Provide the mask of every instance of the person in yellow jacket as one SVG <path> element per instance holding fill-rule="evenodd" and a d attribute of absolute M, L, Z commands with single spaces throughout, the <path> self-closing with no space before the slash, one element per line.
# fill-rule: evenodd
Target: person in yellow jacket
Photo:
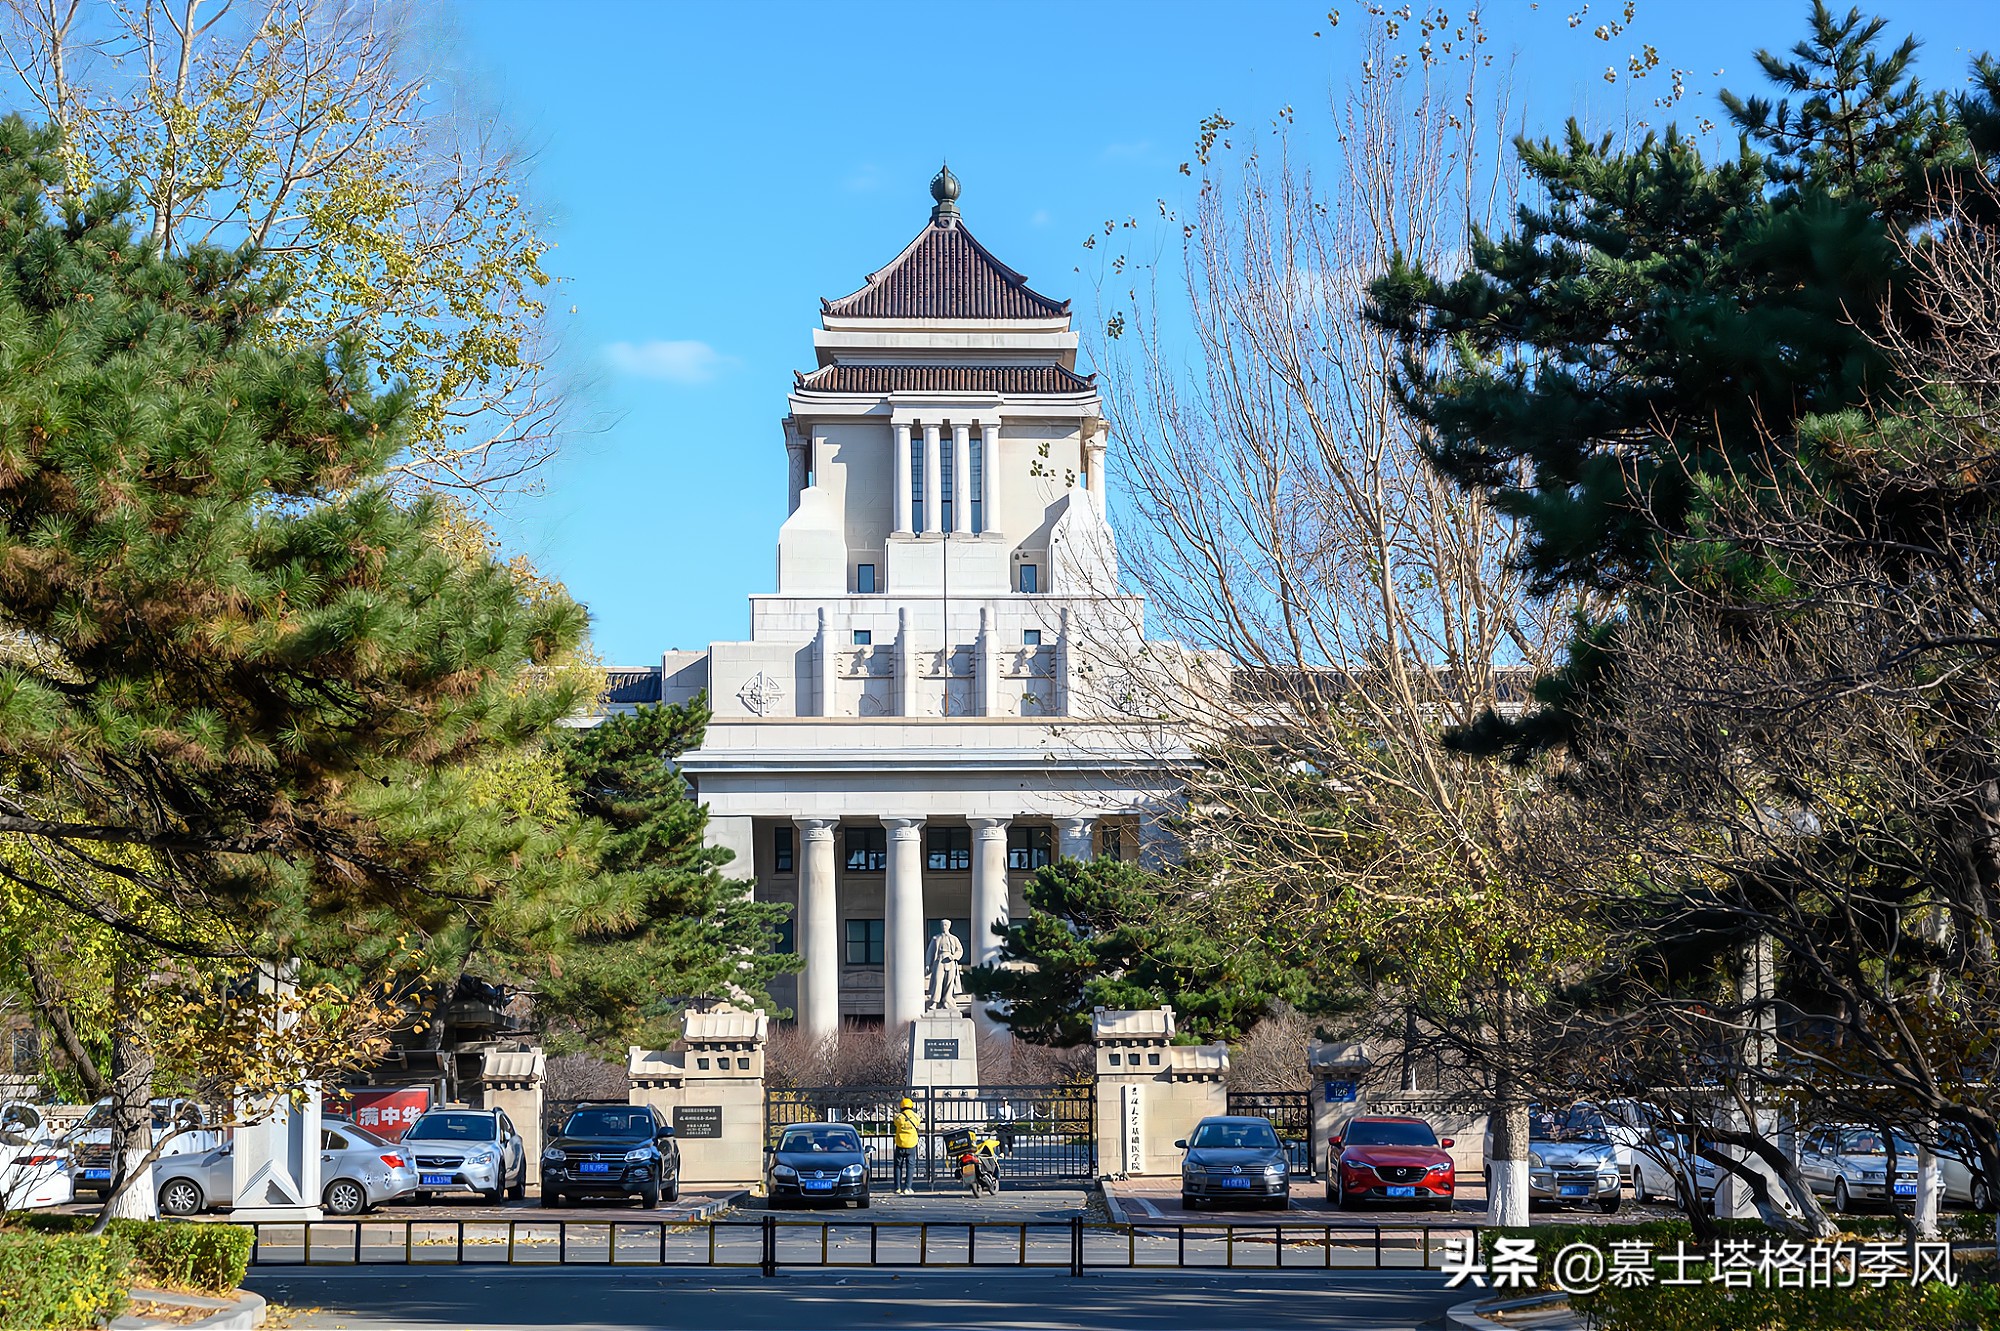
<path fill-rule="evenodd" d="M 895 1190 L 898 1195 L 914 1195 L 918 1147 L 921 1140 L 921 1120 L 912 1099 L 904 1096 L 892 1120 L 894 1151 L 894 1174 Z"/>

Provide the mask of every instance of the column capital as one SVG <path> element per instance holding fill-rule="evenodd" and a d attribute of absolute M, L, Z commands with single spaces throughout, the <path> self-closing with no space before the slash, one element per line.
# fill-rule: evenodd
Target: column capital
<path fill-rule="evenodd" d="M 1089 834 L 1096 820 L 1096 816 L 1071 816 L 1055 819 L 1056 823 L 1065 837 L 1078 838 Z"/>
<path fill-rule="evenodd" d="M 996 839 L 1004 837 L 1011 820 L 1007 818 L 989 817 L 976 817 L 967 819 L 975 839 Z"/>
<path fill-rule="evenodd" d="M 920 833 L 925 823 L 925 819 L 921 817 L 886 817 L 881 820 L 888 833 L 888 839 L 893 840 L 913 839 Z"/>
<path fill-rule="evenodd" d="M 830 840 L 839 820 L 831 818 L 795 817 L 791 820 L 800 830 L 804 838 L 809 841 L 818 840 Z"/>

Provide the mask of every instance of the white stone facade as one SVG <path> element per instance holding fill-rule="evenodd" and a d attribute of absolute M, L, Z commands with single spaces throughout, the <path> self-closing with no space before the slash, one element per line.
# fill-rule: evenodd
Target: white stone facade
<path fill-rule="evenodd" d="M 921 1013 L 926 939 L 945 918 L 967 935 L 967 965 L 989 960 L 998 946 L 989 926 L 1022 909 L 1021 886 L 1049 857 L 1137 856 L 1155 843 L 1174 788 L 1158 737 L 1120 711 L 1071 646 L 1140 632 L 1142 604 L 1119 591 L 1116 552 L 1105 514 L 1105 422 L 1095 384 L 1075 374 L 1077 340 L 1066 307 L 1036 294 L 966 234 L 955 212 L 956 183 L 941 172 L 932 223 L 861 291 L 826 306 L 813 340 L 819 368 L 798 378 L 781 435 L 790 456 L 790 515 L 778 534 L 777 592 L 752 595 L 750 639 L 665 655 L 656 682 L 660 701 L 686 701 L 706 689 L 714 715 L 704 744 L 681 764 L 711 814 L 711 837 L 737 854 L 732 872 L 755 878 L 759 897 L 791 903 L 805 972 L 777 993 L 808 1031 L 831 1034 L 845 1021 L 881 1019 L 899 1031 Z M 626 701 L 648 701 L 647 672 L 618 672 Z"/>

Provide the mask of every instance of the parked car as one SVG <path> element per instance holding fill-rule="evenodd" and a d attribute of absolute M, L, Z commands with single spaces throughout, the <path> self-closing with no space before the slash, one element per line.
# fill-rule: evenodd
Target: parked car
<path fill-rule="evenodd" d="M 1616 1213 L 1622 1202 L 1621 1180 L 1613 1143 L 1603 1128 L 1584 1126 L 1564 1135 L 1560 1130 L 1531 1132 L 1529 1155 L 1529 1204 L 1564 1206 L 1594 1205 L 1605 1214 Z"/>
<path fill-rule="evenodd" d="M 411 1194 L 417 1188 L 417 1173 L 402 1148 L 348 1122 L 330 1119 L 322 1126 L 321 1205 L 330 1214 L 344 1216 L 359 1215 L 383 1203 Z M 182 1216 L 233 1206 L 233 1142 L 197 1154 L 161 1157 L 152 1168 L 157 1197 L 162 1214 Z"/>
<path fill-rule="evenodd" d="M 517 1199 L 525 1196 L 527 1172 L 523 1140 L 504 1111 L 448 1107 L 428 1111 L 406 1130 L 399 1144 L 400 1153 L 413 1157 L 418 1176 L 415 1198 L 424 1202 L 437 1192 L 474 1192 L 495 1206 L 506 1197 Z"/>
<path fill-rule="evenodd" d="M 21 1102 L 10 1102 L 0 1107 L 0 1210 L 26 1210 L 63 1204 L 73 1200 L 73 1186 L 69 1169 L 69 1152 L 45 1114 L 34 1106 Z"/>
<path fill-rule="evenodd" d="M 1203 1200 L 1259 1200 L 1278 1209 L 1288 1209 L 1290 1165 L 1286 1150 L 1268 1118 L 1247 1116 L 1209 1116 L 1199 1121 L 1190 1137 L 1175 1142 L 1176 1148 L 1185 1152 L 1182 1168 L 1182 1205 L 1188 1211 L 1196 1210 Z"/>
<path fill-rule="evenodd" d="M 773 1207 L 823 1200 L 852 1202 L 862 1210 L 870 1206 L 869 1151 L 850 1124 L 821 1122 L 786 1126 L 771 1155 L 767 1175 L 767 1195 Z"/>
<path fill-rule="evenodd" d="M 1633 1177 L 1635 1165 L 1656 1145 L 1655 1137 L 1665 1118 L 1656 1105 L 1634 1099 L 1620 1098 L 1597 1103 L 1580 1101 L 1570 1106 L 1555 1126 L 1556 1139 L 1566 1139 L 1581 1133 L 1601 1133 L 1610 1143 L 1623 1180 L 1629 1183 Z"/>
<path fill-rule="evenodd" d="M 1700 1156 L 1697 1148 L 1687 1135 L 1661 1128 L 1655 1131 L 1650 1146 L 1636 1150 L 1631 1179 L 1634 1200 L 1642 1204 L 1658 1201 L 1677 1202 L 1681 1194 L 1674 1181 L 1677 1176 L 1692 1182 L 1698 1201 L 1711 1201 L 1719 1184 L 1720 1168 L 1713 1162 Z"/>
<path fill-rule="evenodd" d="M 1455 1143 L 1449 1137 L 1440 1142 L 1430 1125 L 1420 1118 L 1365 1116 L 1352 1119 L 1341 1133 L 1328 1138 L 1332 1164 L 1327 1172 L 1326 1197 L 1343 1210 L 1366 1200 L 1410 1200 L 1449 1210 L 1455 1194 L 1455 1164 L 1448 1151 Z"/>
<path fill-rule="evenodd" d="M 573 1111 L 545 1150 L 542 1162 L 541 1204 L 546 1207 L 559 1206 L 563 1197 L 637 1196 L 647 1210 L 678 1199 L 680 1158 L 673 1128 L 663 1122 L 649 1105 L 604 1104 L 582 1106 Z"/>
<path fill-rule="evenodd" d="M 1976 1169 L 1980 1154 L 1970 1135 L 1962 1126 L 1953 1124 L 1942 1127 L 1937 1155 L 1946 1202 L 1980 1212 L 1995 1211 L 1996 1191 L 1991 1172 Z"/>
<path fill-rule="evenodd" d="M 1800 1139 L 1798 1168 L 1815 1193 L 1831 1198 L 1834 1211 L 1850 1211 L 1856 1201 L 1886 1203 L 1892 1198 L 1915 1199 L 1918 1185 L 1917 1146 L 1900 1131 L 1887 1140 L 1878 1128 L 1862 1125 L 1842 1125 L 1811 1130 Z M 1888 1152 L 1892 1143 L 1895 1151 L 1894 1174 L 1890 1177 Z"/>
<path fill-rule="evenodd" d="M 74 1193 L 90 1192 L 100 1200 L 110 1192 L 113 1148 L 112 1102 L 108 1099 L 99 1101 L 74 1132 L 71 1139 L 71 1174 Z M 222 1134 L 208 1126 L 202 1106 L 188 1100 L 161 1098 L 150 1101 L 152 1143 L 161 1148 L 161 1158 L 204 1153 L 222 1145 Z"/>

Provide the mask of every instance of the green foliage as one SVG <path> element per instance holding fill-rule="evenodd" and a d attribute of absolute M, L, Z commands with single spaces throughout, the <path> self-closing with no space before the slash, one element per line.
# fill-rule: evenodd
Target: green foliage
<path fill-rule="evenodd" d="M 1171 894 L 1182 884 L 1128 862 L 1101 859 L 1085 862 L 1066 860 L 1040 869 L 1025 889 L 1029 913 L 1006 929 L 999 964 L 965 971 L 966 989 L 980 999 L 1008 1004 L 1001 1017 L 1016 1035 L 1044 1045 L 1069 1046 L 1089 1039 L 1091 1010 L 1174 1007 L 1181 1037 L 1204 1040 L 1236 1040 L 1281 1003 L 1315 1015 L 1337 1009 L 1341 998 L 1279 942 L 1260 933 L 1254 919 L 1236 931 L 1214 928 L 1172 905 Z"/>
<path fill-rule="evenodd" d="M 247 1226 L 180 1220 L 147 1220 L 120 1218 L 109 1221 L 105 1235 L 121 1243 L 129 1255 L 133 1280 L 150 1287 L 221 1294 L 238 1289 L 246 1273 L 255 1235 Z M 52 1237 L 81 1236 L 91 1223 L 88 1217 L 38 1212 L 11 1216 L 33 1233 Z"/>
<path fill-rule="evenodd" d="M 82 1329 L 99 1327 L 123 1310 L 132 1280 L 130 1243 L 122 1236 L 0 1232 L 0 1324 L 10 1328 L 47 1328 Z"/>

